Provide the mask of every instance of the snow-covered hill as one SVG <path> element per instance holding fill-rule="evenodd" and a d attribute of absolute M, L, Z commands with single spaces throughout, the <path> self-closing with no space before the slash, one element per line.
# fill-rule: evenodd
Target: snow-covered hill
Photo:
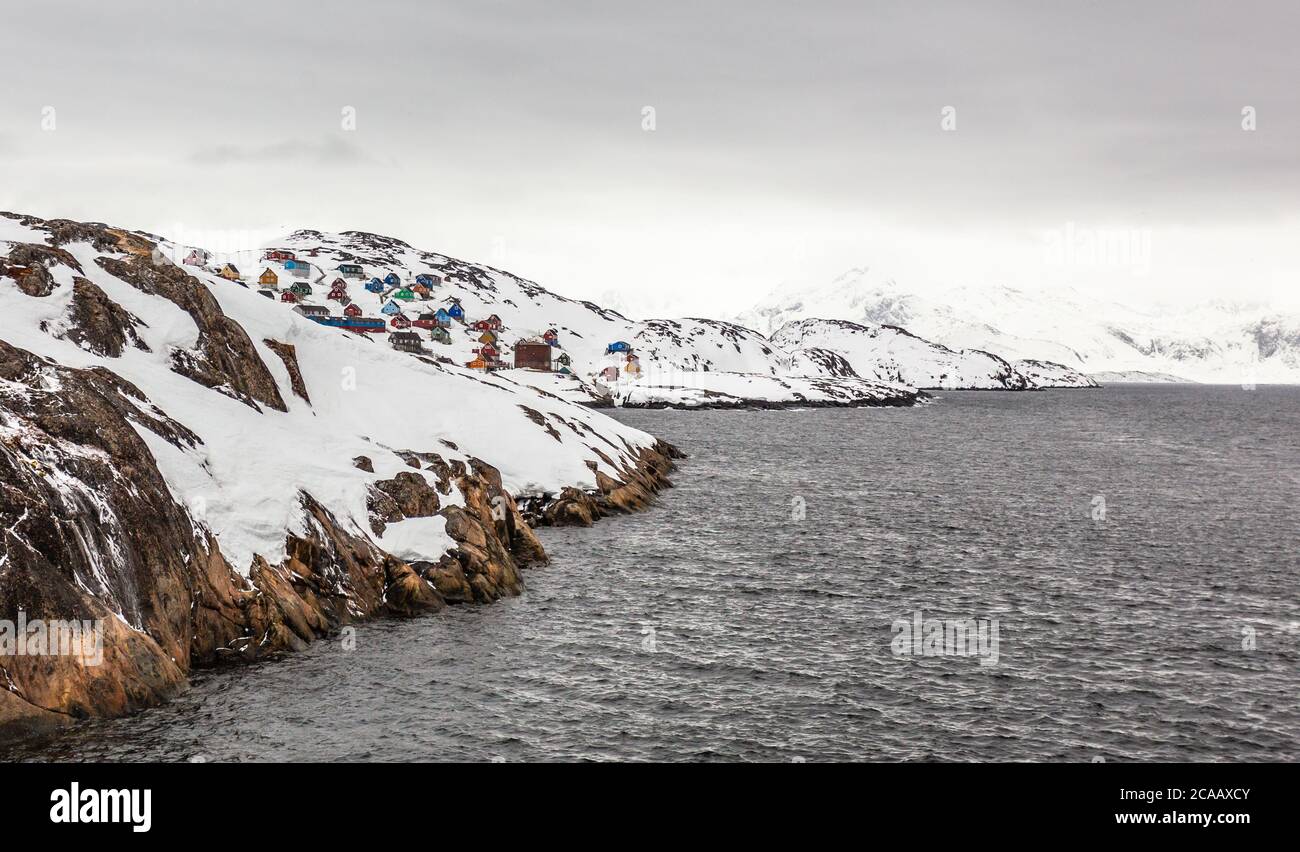
<path fill-rule="evenodd" d="M 712 406 L 723 398 L 741 404 L 894 404 L 915 399 L 915 389 L 883 380 L 864 381 L 824 370 L 817 362 L 780 349 L 762 335 L 738 325 L 709 319 L 662 319 L 635 321 L 590 302 L 568 299 L 508 272 L 417 249 L 392 238 L 359 232 L 333 234 L 304 230 L 263 249 L 202 259 L 206 277 L 230 287 L 260 292 L 261 305 L 270 312 L 321 311 L 339 319 L 349 307 L 365 318 L 384 320 L 386 333 L 366 336 L 376 345 L 388 345 L 395 321 L 419 336 L 417 356 L 463 366 L 476 359 L 485 344 L 479 321 L 500 320 L 490 344 L 503 364 L 512 365 L 516 343 L 540 340 L 549 331 L 556 332 L 551 365 L 567 375 L 558 382 L 507 374 L 501 377 L 539 387 L 572 401 L 618 403 L 633 398 Z M 449 311 L 455 306 L 462 312 L 448 326 L 448 336 L 440 343 L 424 324 L 441 309 Z M 198 248 L 162 242 L 164 254 L 181 264 Z M 226 281 L 217 275 L 227 262 L 238 270 L 239 281 Z M 361 269 L 360 278 L 348 275 L 352 264 Z M 282 301 L 296 285 L 299 289 L 290 302 Z M 738 389 L 755 396 L 735 400 Z"/>
<path fill-rule="evenodd" d="M 824 286 L 773 293 L 736 319 L 739 323 L 770 332 L 793 320 L 828 317 L 870 325 L 892 325 L 949 348 L 986 350 L 1009 360 L 1032 359 L 1061 364 L 1082 372 L 1166 374 L 1201 382 L 1300 382 L 1300 317 L 1278 313 L 1264 306 L 1214 303 L 1172 308 L 1136 309 L 1063 288 L 1031 292 L 1002 287 L 956 287 L 934 293 L 915 293 L 867 269 L 852 269 Z"/>
<path fill-rule="evenodd" d="M 848 321 L 810 318 L 786 323 L 772 335 L 772 343 L 789 350 L 820 349 L 840 355 L 859 376 L 906 384 L 925 389 L 1035 389 L 1049 387 L 1088 387 L 1096 385 L 1090 378 L 1059 365 L 1036 361 L 1009 362 L 995 355 L 977 350 L 956 351 L 924 340 L 898 327 L 885 325 L 865 325 Z"/>
<path fill-rule="evenodd" d="M 146 236 L 107 226 L 4 214 L 0 224 L 0 618 L 102 621 L 102 659 L 0 654 L 0 738 L 9 724 L 56 724 L 72 715 L 125 713 L 171 695 L 192 665 L 229 657 L 251 659 L 298 647 L 359 618 L 380 613 L 415 614 L 454 601 L 484 601 L 520 591 L 519 566 L 546 558 L 523 513 L 569 524 L 642 505 L 663 482 L 673 449 L 596 411 L 499 376 L 400 352 L 380 341 L 324 327 L 204 267 L 175 264 Z M 568 329 L 582 321 L 618 323 L 597 309 L 538 296 L 547 303 L 547 320 Z M 447 261 L 443 268 L 463 275 L 462 292 L 495 296 L 494 282 Z"/>

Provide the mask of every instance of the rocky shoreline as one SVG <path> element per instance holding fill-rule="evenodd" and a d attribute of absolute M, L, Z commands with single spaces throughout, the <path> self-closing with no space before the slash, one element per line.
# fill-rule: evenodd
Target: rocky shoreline
<path fill-rule="evenodd" d="M 598 471 L 596 491 L 566 488 L 561 493 L 516 499 L 502 488 L 500 473 L 488 463 L 446 464 L 435 454 L 412 454 L 407 464 L 437 473 L 440 487 L 455 485 L 465 496 L 465 505 L 438 509 L 456 546 L 437 562 L 405 562 L 341 528 L 334 516 L 304 493 L 303 508 L 313 520 L 309 536 L 287 536 L 287 559 L 274 566 L 259 558 L 246 581 L 230 568 L 210 537 L 193 535 L 155 577 L 160 598 L 170 604 L 151 617 L 144 633 L 127 629 L 90 596 L 74 602 L 64 596 L 57 611 L 62 614 L 75 605 L 84 616 L 104 619 L 103 665 L 88 667 L 72 656 L 8 656 L 4 670 L 9 689 L 0 689 L 0 743 L 47 734 L 79 719 L 127 715 L 165 702 L 185 688 L 192 670 L 272 659 L 337 634 L 347 626 L 382 617 L 414 617 L 438 611 L 449 605 L 492 602 L 524 591 L 523 569 L 548 562 L 533 525 L 590 525 L 600 518 L 644 509 L 671 482 L 668 476 L 684 453 L 663 441 L 642 449 L 636 466 L 624 466 L 621 480 Z M 374 524 L 424 511 L 418 504 L 429 496 L 400 476 L 377 484 Z M 0 611 L 9 612 L 26 593 L 30 619 L 54 611 L 37 586 L 0 583 Z M 190 526 L 179 512 L 153 529 L 138 528 L 139 537 L 161 544 Z"/>
<path fill-rule="evenodd" d="M 688 404 L 660 401 L 641 403 L 625 403 L 619 407 L 629 409 L 698 411 L 703 410 L 720 410 L 771 411 L 834 408 L 908 407 L 930 399 L 930 395 L 920 390 L 913 396 L 902 396 L 883 399 L 776 401 L 756 399 L 727 400 L 698 404 Z"/>

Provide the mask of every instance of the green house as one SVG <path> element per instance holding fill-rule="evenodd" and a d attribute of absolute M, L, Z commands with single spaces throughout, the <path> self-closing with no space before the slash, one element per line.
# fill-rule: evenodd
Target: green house
<path fill-rule="evenodd" d="M 438 326 L 432 329 L 430 335 L 432 341 L 448 345 L 452 344 L 452 337 L 446 328 Z"/>
<path fill-rule="evenodd" d="M 415 296 L 412 290 L 406 287 L 402 287 L 392 294 L 392 298 L 408 301 L 414 300 Z"/>
<path fill-rule="evenodd" d="M 298 282 L 293 284 L 290 290 L 296 295 L 300 297 L 306 297 L 312 295 L 312 287 L 308 284 L 304 282 Z"/>

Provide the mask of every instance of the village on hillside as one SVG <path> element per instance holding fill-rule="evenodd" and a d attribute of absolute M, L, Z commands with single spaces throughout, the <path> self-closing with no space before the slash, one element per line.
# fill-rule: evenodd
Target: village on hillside
<path fill-rule="evenodd" d="M 440 293 L 445 277 L 432 271 L 401 275 L 391 270 L 367 270 L 361 262 L 321 262 L 317 248 L 301 253 L 276 247 L 261 254 L 262 270 L 251 283 L 233 262 L 212 263 L 211 255 L 202 249 L 190 249 L 181 263 L 203 268 L 222 279 L 251 289 L 320 325 L 362 335 L 387 335 L 387 342 L 394 350 L 452 361 L 437 353 L 436 345 L 451 346 L 460 334 L 470 342 L 473 359 L 462 362 L 465 367 L 487 372 L 510 368 L 545 372 L 575 379 L 573 358 L 563 349 L 558 329 L 551 327 L 506 341 L 510 331 L 496 312 L 480 317 L 468 316 L 459 297 Z M 614 340 L 605 348 L 606 362 L 590 377 L 600 383 L 612 383 L 641 376 L 640 358 L 628 341 Z M 367 296 L 378 316 L 367 316 L 360 293 Z"/>

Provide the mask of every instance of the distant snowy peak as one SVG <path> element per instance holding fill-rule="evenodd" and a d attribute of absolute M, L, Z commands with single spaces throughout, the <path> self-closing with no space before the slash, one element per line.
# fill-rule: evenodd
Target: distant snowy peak
<path fill-rule="evenodd" d="M 1056 363 L 1084 373 L 1167 375 L 1205 382 L 1300 382 L 1300 316 L 1280 313 L 1263 305 L 1218 301 L 1190 306 L 1138 308 L 1062 287 L 1031 291 L 1007 287 L 953 287 L 931 293 L 913 292 L 866 268 L 851 269 L 828 284 L 800 290 L 781 289 L 736 318 L 769 334 L 791 322 L 811 318 L 835 318 L 868 325 L 894 325 L 952 349 L 990 351 L 1010 360 L 1025 359 Z"/>
<path fill-rule="evenodd" d="M 802 350 L 835 355 L 861 377 L 896 382 L 927 389 L 999 389 L 1020 390 L 1050 387 L 1092 387 L 1096 382 L 1062 365 L 1037 361 L 1009 362 L 999 356 L 980 350 L 955 350 L 925 340 L 901 328 L 888 325 L 868 325 L 842 320 L 810 318 L 787 323 L 771 336 L 773 343 L 790 350 Z M 824 361 L 827 355 L 814 356 Z"/>

